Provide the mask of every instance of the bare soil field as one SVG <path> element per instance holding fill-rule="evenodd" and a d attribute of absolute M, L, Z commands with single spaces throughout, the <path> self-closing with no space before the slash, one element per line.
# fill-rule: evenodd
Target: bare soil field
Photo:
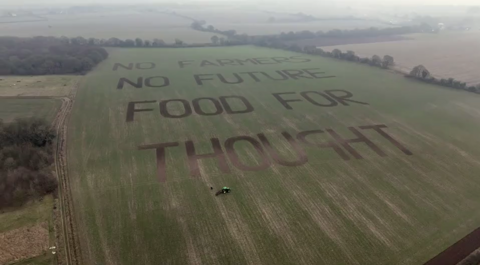
<path fill-rule="evenodd" d="M 293 41 L 288 41 L 284 43 L 291 44 L 296 44 L 302 47 L 311 45 L 319 47 L 337 45 L 355 44 L 368 43 L 391 42 L 397 42 L 412 39 L 407 37 L 401 36 L 379 36 L 375 37 L 357 37 L 335 38 L 323 38 L 309 39 Z"/>
<path fill-rule="evenodd" d="M 0 97 L 60 97 L 67 96 L 70 92 L 72 88 L 81 77 L 73 75 L 58 75 L 54 76 L 50 75 L 44 76 L 8 76 L 0 77 Z"/>
<path fill-rule="evenodd" d="M 417 65 L 422 64 L 435 76 L 441 78 L 447 78 L 451 77 L 466 82 L 470 85 L 480 83 L 480 53 L 476 52 L 480 44 L 480 32 L 467 32 L 463 33 L 443 33 L 436 35 L 416 35 L 410 40 L 405 40 L 390 42 L 359 44 L 341 45 L 326 47 L 321 47 L 328 51 L 337 48 L 343 51 L 351 50 L 361 57 L 377 55 L 383 56 L 388 54 L 395 58 L 396 66 L 397 70 L 405 72 L 409 71 Z"/>

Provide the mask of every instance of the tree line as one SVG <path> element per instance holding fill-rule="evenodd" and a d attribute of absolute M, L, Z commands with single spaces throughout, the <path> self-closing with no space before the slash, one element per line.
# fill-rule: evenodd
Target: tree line
<path fill-rule="evenodd" d="M 365 64 L 376 67 L 388 69 L 395 65 L 395 61 L 393 57 L 389 55 L 382 56 L 383 58 L 377 55 L 373 55 L 370 59 L 369 57 L 362 58 L 358 56 L 352 51 L 343 52 L 339 49 L 335 49 L 330 52 L 314 46 L 309 46 L 301 47 L 295 44 L 289 45 L 277 42 L 270 45 L 260 45 L 267 47 L 286 50 L 313 55 L 317 55 L 332 58 Z M 422 64 L 413 68 L 410 73 L 404 75 L 408 78 L 413 78 L 424 82 L 452 88 L 460 90 L 464 90 L 475 93 L 480 93 L 480 84 L 467 86 L 467 83 L 451 78 L 446 78 L 438 79 L 432 76 L 432 75 Z"/>
<path fill-rule="evenodd" d="M 220 38 L 216 35 L 211 38 L 212 44 L 224 46 L 229 45 L 253 45 L 286 50 L 314 55 L 317 55 L 366 64 L 377 67 L 387 69 L 395 64 L 393 56 L 386 55 L 382 58 L 376 54 L 370 58 L 361 58 L 352 51 L 348 51 L 344 53 L 338 49 L 328 52 L 314 46 L 306 46 L 302 47 L 297 44 L 286 44 L 286 41 L 311 39 L 316 38 L 323 38 L 372 37 L 390 35 L 398 35 L 425 32 L 435 32 L 435 28 L 426 23 L 422 23 L 418 25 L 412 26 L 393 27 L 380 29 L 374 28 L 364 29 L 342 30 L 335 29 L 327 32 L 320 31 L 316 32 L 312 32 L 307 30 L 298 32 L 284 32 L 274 35 L 260 35 L 250 36 L 246 34 L 237 34 L 235 30 L 220 30 L 211 25 L 205 27 L 206 21 L 195 21 L 191 24 L 191 28 L 195 30 L 220 34 L 228 38 Z M 424 67 L 420 65 L 412 69 L 410 73 L 404 76 L 417 79 L 421 81 L 447 87 L 469 91 L 469 92 L 480 93 L 480 84 L 476 85 L 467 86 L 467 83 L 452 78 L 442 79 L 438 79 L 432 76 Z"/>
<path fill-rule="evenodd" d="M 56 191 L 57 187 L 57 183 L 56 178 L 52 175 L 53 151 L 52 145 L 56 135 L 50 125 L 44 120 L 36 118 L 20 119 L 12 123 L 4 124 L 0 119 L 0 209 L 8 207 L 14 207 L 19 206 L 32 199 L 40 198 L 45 195 Z"/>
<path fill-rule="evenodd" d="M 114 37 L 107 39 L 76 37 L 73 38 L 61 37 L 67 43 L 75 45 L 89 46 L 110 47 L 135 48 L 177 48 L 200 47 L 205 47 L 214 46 L 210 43 L 196 43 L 190 44 L 178 38 L 175 39 L 173 43 L 167 43 L 163 40 L 158 38 L 154 38 L 153 40 L 138 38 L 132 39 L 122 39 Z"/>
<path fill-rule="evenodd" d="M 423 65 L 418 65 L 412 69 L 409 74 L 404 75 L 408 78 L 413 78 L 423 82 L 429 83 L 460 90 L 464 90 L 475 93 L 480 93 L 480 84 L 467 86 L 467 83 L 461 81 L 454 78 L 443 78 L 439 79 L 434 77 Z"/>
<path fill-rule="evenodd" d="M 191 28 L 198 31 L 214 33 L 227 37 L 227 39 L 221 38 L 217 36 L 213 36 L 211 40 L 213 44 L 220 45 L 256 45 L 267 46 L 273 43 L 280 42 L 300 40 L 320 38 L 343 38 L 366 37 L 370 37 L 387 36 L 407 34 L 423 32 L 430 32 L 434 29 L 426 23 L 413 26 L 392 27 L 379 29 L 374 27 L 366 29 L 362 29 L 344 30 L 336 29 L 324 32 L 325 31 L 320 31 L 314 32 L 306 30 L 302 31 L 294 32 L 293 31 L 270 35 L 255 35 L 239 34 L 234 30 L 220 30 L 211 25 L 205 26 L 207 22 L 201 21 L 195 21 L 191 24 Z"/>
<path fill-rule="evenodd" d="M 337 59 L 355 62 L 366 64 L 373 66 L 387 69 L 396 64 L 393 57 L 389 55 L 385 55 L 382 59 L 379 55 L 374 55 L 370 58 L 368 57 L 362 58 L 356 55 L 354 51 L 348 51 L 344 53 L 341 50 L 337 49 L 332 50 L 331 52 L 325 51 L 323 49 L 312 46 L 306 46 L 302 48 L 297 45 L 293 45 L 289 46 L 285 46 L 284 49 L 297 52 L 301 52 L 312 55 L 319 55 L 325 57 L 335 58 Z"/>
<path fill-rule="evenodd" d="M 17 37 L 0 37 L 0 74 L 5 75 L 35 75 L 58 74 L 83 74 L 89 71 L 100 62 L 108 58 L 108 53 L 103 47 L 96 47 L 87 43 L 79 42 L 77 38 L 71 39 L 66 38 L 46 37 L 21 38 Z"/>

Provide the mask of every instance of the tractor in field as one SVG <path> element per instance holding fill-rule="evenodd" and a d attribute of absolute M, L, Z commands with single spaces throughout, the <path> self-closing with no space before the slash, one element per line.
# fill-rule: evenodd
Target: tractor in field
<path fill-rule="evenodd" d="M 223 188 L 215 193 L 215 196 L 217 196 L 221 194 L 226 194 L 231 192 L 231 189 L 228 187 L 223 187 Z"/>

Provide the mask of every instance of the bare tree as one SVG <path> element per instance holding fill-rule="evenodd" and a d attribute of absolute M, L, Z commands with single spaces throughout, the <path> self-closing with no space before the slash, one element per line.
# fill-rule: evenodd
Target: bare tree
<path fill-rule="evenodd" d="M 431 77 L 431 75 L 429 71 L 422 65 L 417 65 L 419 66 L 414 67 L 410 73 L 410 76 L 416 77 L 422 79 L 426 79 Z M 450 79 L 445 83 L 450 85 L 453 84 L 453 78 L 451 81 Z"/>
<path fill-rule="evenodd" d="M 382 67 L 387 68 L 394 65 L 394 59 L 393 57 L 389 55 L 385 55 L 383 59 L 382 66 Z"/>
<path fill-rule="evenodd" d="M 143 47 L 143 40 L 139 38 L 136 38 L 135 41 L 135 46 L 139 47 Z"/>
<path fill-rule="evenodd" d="M 372 65 L 378 66 L 382 66 L 382 62 L 381 58 L 377 55 L 373 55 L 372 58 Z"/>
<path fill-rule="evenodd" d="M 157 38 L 155 38 L 152 43 L 152 46 L 159 47 L 166 45 L 164 44 L 166 43 L 162 40 Z"/>
<path fill-rule="evenodd" d="M 341 50 L 337 49 L 334 49 L 332 52 L 332 56 L 336 58 L 341 58 L 342 54 Z"/>
<path fill-rule="evenodd" d="M 215 35 L 211 37 L 211 39 L 212 43 L 216 45 L 219 41 L 219 37 Z"/>
<path fill-rule="evenodd" d="M 184 44 L 183 40 L 181 40 L 177 38 L 176 40 L 175 38 L 175 45 L 176 45 L 180 46 Z"/>

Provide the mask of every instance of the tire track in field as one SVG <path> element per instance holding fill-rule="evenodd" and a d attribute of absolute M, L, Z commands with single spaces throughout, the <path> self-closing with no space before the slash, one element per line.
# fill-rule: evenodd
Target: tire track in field
<path fill-rule="evenodd" d="M 369 202 L 355 194 L 349 194 L 347 190 L 339 189 L 325 182 L 321 187 L 325 192 L 347 215 L 362 231 L 369 231 L 371 235 L 384 245 L 388 246 L 388 249 L 397 250 L 399 246 L 398 246 L 390 239 L 395 238 L 395 234 L 390 232 L 391 223 L 378 216 L 376 212 L 381 210 L 375 207 L 375 211 L 371 210 L 372 202 Z M 357 178 L 361 177 L 357 170 L 355 170 L 350 167 L 345 165 L 345 166 L 349 172 L 347 173 L 336 172 L 343 179 L 348 179 L 353 175 L 357 175 Z M 357 184 L 362 186 L 361 191 L 367 190 L 361 194 L 375 194 L 367 187 L 369 185 L 359 184 L 363 182 L 358 180 Z M 375 201 L 373 198 L 371 201 Z"/>
<path fill-rule="evenodd" d="M 425 191 L 419 194 L 412 190 L 407 186 L 403 182 L 401 183 L 397 181 L 396 190 L 403 190 L 408 189 L 412 197 L 416 197 L 415 201 L 418 203 L 422 202 L 428 205 L 427 208 L 440 210 L 442 210 L 438 208 L 446 204 L 444 203 L 439 205 L 434 203 L 429 200 L 425 200 L 425 196 Z M 426 174 L 413 165 L 408 156 L 396 155 L 396 158 L 400 159 L 404 165 L 407 164 L 412 172 L 416 172 L 419 174 L 424 175 Z M 357 176 L 357 179 L 362 183 L 368 183 L 368 179 L 363 178 L 359 173 L 358 175 L 358 170 L 354 169 L 350 164 L 346 163 L 344 164 L 350 171 L 353 176 Z M 420 186 L 425 186 L 425 184 L 431 186 L 432 184 L 440 187 L 439 183 L 426 182 L 421 179 L 417 179 L 417 182 L 423 182 L 417 185 Z M 392 175 L 390 171 L 386 171 L 383 169 L 377 166 L 377 163 L 371 163 L 371 166 L 378 169 L 382 172 L 386 172 L 386 175 Z M 376 190 L 367 185 L 364 187 L 371 193 L 375 194 Z M 398 137 L 398 135 L 392 134 L 394 138 L 403 142 L 409 142 L 407 141 L 402 141 L 403 137 Z M 433 196 L 439 200 L 443 199 L 438 195 L 429 193 L 429 197 Z M 361 120 L 366 120 L 375 124 L 379 122 L 373 121 L 369 118 L 365 118 Z M 437 140 L 432 136 L 427 136 L 429 140 Z M 399 151 L 396 149 L 391 152 L 395 153 Z M 392 182 L 388 181 L 386 182 L 392 184 Z M 378 113 L 377 110 L 373 112 Z M 372 212 L 373 216 L 376 215 Z M 394 180 L 397 178 L 391 178 Z M 341 121 L 338 122 L 342 123 Z"/>
<path fill-rule="evenodd" d="M 198 251 L 198 246 L 195 245 L 194 240 L 194 236 L 189 229 L 187 223 L 188 217 L 184 215 L 190 211 L 188 208 L 188 203 L 178 192 L 174 192 L 172 188 L 165 188 L 164 191 L 166 192 L 164 198 L 168 201 L 161 208 L 167 215 L 171 215 L 178 223 L 182 232 L 182 235 L 186 245 L 186 257 L 189 265 L 194 265 L 203 264 L 202 260 Z M 210 255 L 215 253 L 207 253 Z"/>
<path fill-rule="evenodd" d="M 285 176 L 282 181 L 283 184 L 287 190 L 289 190 L 294 201 L 298 204 L 300 209 L 308 215 L 311 221 L 330 241 L 325 242 L 321 249 L 318 249 L 313 260 L 323 259 L 321 264 L 329 264 L 329 261 L 324 259 L 325 255 L 321 252 L 334 251 L 331 244 L 335 245 L 339 249 L 335 251 L 336 261 L 340 257 L 340 253 L 343 253 L 345 263 L 348 259 L 350 262 L 354 260 L 349 247 L 343 236 L 348 233 L 338 220 L 339 216 L 333 212 L 333 210 L 330 205 L 322 203 L 312 199 L 312 194 L 306 192 L 304 188 L 295 181 L 290 180 L 290 176 Z M 319 172 L 312 172 L 314 175 L 304 174 L 310 177 L 315 175 Z"/>
<path fill-rule="evenodd" d="M 449 178 L 447 180 L 443 173 L 433 179 L 428 173 L 428 168 L 426 164 L 432 165 L 432 167 L 438 168 L 442 168 L 442 173 L 448 172 L 451 175 L 459 174 L 457 169 L 452 171 L 450 164 L 444 163 L 443 160 L 439 160 L 438 153 L 437 156 L 426 159 L 420 164 L 414 164 L 412 160 L 407 156 L 397 155 L 396 158 L 403 162 L 403 164 L 408 166 L 412 172 L 416 172 L 420 176 L 424 177 L 417 179 L 417 182 L 421 182 L 435 188 L 438 194 L 434 196 L 440 197 L 440 200 L 445 197 L 445 193 L 458 195 L 462 196 L 462 189 L 457 188 L 459 182 Z M 449 149 L 463 157 L 467 161 L 472 164 L 479 164 L 480 162 L 475 158 L 461 149 L 431 134 L 426 133 L 426 135 L 400 121 L 394 120 L 400 126 L 396 127 L 404 133 L 400 135 L 390 131 L 391 136 L 403 142 L 412 142 L 409 140 L 405 140 L 405 135 L 410 135 L 417 141 L 423 141 L 427 136 L 428 141 L 431 141 L 432 145 L 437 146 L 443 144 Z M 464 179 L 472 185 L 477 183 Z M 441 182 L 437 181 L 440 177 L 443 178 Z M 399 152 L 398 150 L 394 150 L 393 153 Z M 430 206 L 436 208 L 435 204 Z M 414 156 L 419 153 L 414 152 Z M 448 180 L 448 185 L 444 182 Z M 450 158 L 446 158 L 447 161 Z"/>
<path fill-rule="evenodd" d="M 134 155 L 130 157 L 131 161 L 129 162 L 121 163 L 121 172 L 129 172 L 129 169 L 133 170 L 128 174 L 128 178 L 120 178 L 121 185 L 120 183 L 121 188 L 125 190 L 128 197 L 126 206 L 128 210 L 129 217 L 133 231 L 136 231 L 131 235 L 133 235 L 135 243 L 134 247 L 131 252 L 135 253 L 137 258 L 138 257 L 142 259 L 142 264 L 153 264 L 150 259 L 150 255 L 148 253 L 148 248 L 144 246 L 144 237 L 142 236 L 141 229 L 137 224 L 137 214 L 139 213 L 138 204 L 141 200 L 138 195 L 139 193 L 135 190 L 137 187 L 133 176 L 138 176 L 139 174 L 137 165 L 138 165 Z M 140 214 L 146 214 L 141 212 L 140 212 Z M 130 169 L 129 165 L 132 165 Z M 119 148 L 119 152 L 121 152 Z"/>
<path fill-rule="evenodd" d="M 341 209 L 349 209 L 349 211 L 344 211 L 355 224 L 362 224 L 368 229 L 359 229 L 362 231 L 368 231 L 384 245 L 388 245 L 390 249 L 396 249 L 400 247 L 391 240 L 396 237 L 396 233 L 390 230 L 391 220 L 386 220 L 377 214 L 377 212 L 359 202 L 363 199 L 360 198 L 352 197 L 353 195 L 345 196 L 350 193 L 339 186 L 340 192 L 336 186 L 329 183 L 316 180 L 318 184 L 331 199 Z M 346 168 L 351 172 L 347 175 L 343 174 L 345 179 L 351 179 L 350 175 L 355 174 L 358 180 L 357 184 L 362 185 L 364 189 L 368 190 L 368 193 L 378 197 L 378 194 L 371 188 L 364 184 L 367 180 L 360 176 L 357 170 L 354 170 L 349 164 L 345 163 Z M 334 114 L 328 111 L 327 115 L 333 118 L 338 123 L 348 127 L 349 125 L 336 118 Z M 381 200 L 377 201 L 371 199 L 369 204 L 374 203 L 378 205 Z M 404 220 L 408 219 L 405 214 L 401 214 Z M 381 206 L 386 207 L 386 203 L 381 202 Z M 392 205 L 390 202 L 388 209 L 392 209 Z M 308 119 L 313 123 L 315 123 L 313 118 Z M 398 215 L 398 207 L 394 213 Z M 358 118 L 352 117 L 355 121 Z"/>
<path fill-rule="evenodd" d="M 452 158 L 445 156 L 440 157 L 436 156 L 427 159 L 423 159 L 423 162 L 415 164 L 410 157 L 399 155 L 395 157 L 400 160 L 411 172 L 416 172 L 420 178 L 409 179 L 409 182 L 415 179 L 418 187 L 423 187 L 422 192 L 418 193 L 410 189 L 408 186 L 397 181 L 397 190 L 403 190 L 408 189 L 409 195 L 413 197 L 418 197 L 415 201 L 417 205 L 421 202 L 428 204 L 427 209 L 435 209 L 436 213 L 440 214 L 445 211 L 453 213 L 459 202 L 463 205 L 471 200 L 462 191 L 467 187 L 478 186 L 478 182 L 474 182 L 471 178 L 465 178 L 461 182 L 451 177 L 461 174 L 462 165 L 455 163 L 453 167 L 448 163 L 443 163 Z M 416 141 L 421 141 L 425 139 L 437 147 L 440 144 L 446 143 L 448 149 L 453 150 L 461 156 L 470 164 L 477 164 L 479 161 L 472 161 L 471 156 L 459 148 L 431 134 L 421 132 L 409 126 L 402 122 L 395 120 L 396 124 L 400 124 L 399 129 L 404 132 L 401 136 L 391 132 L 393 138 L 402 140 L 404 135 L 408 135 L 413 136 Z M 425 237 L 437 232 L 431 229 L 423 229 L 418 232 Z M 437 168 L 441 170 L 441 173 L 432 176 L 430 168 Z M 432 187 L 436 194 L 430 193 L 425 196 L 425 187 Z M 456 203 L 448 199 L 453 197 L 458 202 Z M 374 167 L 380 168 L 377 164 L 373 163 Z M 394 153 L 399 150 L 393 150 Z M 442 208 L 438 210 L 437 206 Z"/>
<path fill-rule="evenodd" d="M 67 144 L 68 122 L 75 98 L 81 79 L 74 85 L 69 97 L 63 97 L 61 109 L 55 119 L 53 125 L 56 131 L 57 137 L 54 152 L 54 161 L 55 171 L 59 185 L 58 189 L 60 222 L 60 231 L 56 231 L 58 235 L 57 242 L 58 247 L 58 264 L 64 264 L 71 265 L 82 264 L 81 259 L 80 246 L 79 239 L 76 232 L 76 227 L 74 217 L 74 212 L 72 198 L 72 192 L 68 173 L 67 154 Z"/>
<path fill-rule="evenodd" d="M 390 115 L 384 114 L 378 111 L 375 111 L 378 115 L 394 123 L 405 132 L 410 135 L 414 135 L 419 137 L 424 140 L 436 146 L 440 144 L 444 144 L 449 150 L 460 155 L 465 159 L 474 164 L 480 165 L 480 161 L 476 158 L 454 145 L 430 133 L 420 131 L 407 124 L 407 123 L 399 120 Z"/>
<path fill-rule="evenodd" d="M 416 179 L 416 181 L 420 183 L 419 185 L 427 184 L 430 186 L 436 187 L 437 192 L 441 191 L 449 193 L 455 192 L 451 189 L 456 185 L 441 185 L 445 183 L 440 183 L 434 180 L 428 175 L 419 168 L 418 169 L 418 165 L 414 165 L 409 157 L 401 155 L 396 155 L 395 157 L 400 160 L 409 167 L 412 172 L 416 172 L 417 174 L 426 177 Z M 404 123 L 396 119 L 372 109 L 372 114 L 376 114 L 383 118 L 387 117 L 392 120 L 397 124 L 396 128 L 397 128 L 404 132 L 404 135 L 413 135 L 415 139 L 420 138 L 426 140 L 436 146 L 440 143 L 444 142 L 436 136 L 428 133 L 423 133 Z M 395 139 L 399 140 L 404 143 L 411 142 L 410 140 L 403 140 L 406 138 L 401 135 L 398 135 L 393 132 L 389 132 Z M 430 194 L 436 198 L 441 201 L 445 197 L 438 194 Z M 431 204 L 428 206 L 437 209 L 443 205 L 447 205 L 444 203 L 439 205 Z M 364 118 L 361 120 L 364 120 L 375 123 L 379 123 L 368 118 Z M 436 167 L 440 166 L 445 167 L 444 163 L 436 164 Z M 434 159 L 432 158 L 427 161 L 427 163 L 433 163 Z M 391 152 L 397 154 L 399 150 L 395 150 Z M 413 192 L 412 191 L 412 195 L 419 196 Z M 445 170 L 449 171 L 449 167 L 446 167 Z M 369 115 L 370 118 L 373 115 Z M 416 141 L 422 141 L 421 139 Z M 426 201 L 422 199 L 421 201 Z"/>
<path fill-rule="evenodd" d="M 303 212 L 307 214 L 310 219 L 329 239 L 333 244 L 335 244 L 348 260 L 353 261 L 354 259 L 349 248 L 342 235 L 343 234 L 347 233 L 338 221 L 338 216 L 335 216 L 330 206 L 318 202 L 312 199 L 312 194 L 306 193 L 305 189 L 299 185 L 297 181 L 289 176 L 284 176 L 280 182 L 283 186 L 284 190 L 288 190 L 293 199 Z M 275 144 L 274 146 L 281 157 L 296 158 L 297 154 L 293 152 L 287 142 L 283 141 L 283 145 Z M 321 259 L 323 256 L 318 251 L 315 253 L 309 253 L 310 258 L 309 262 L 305 262 L 305 264 L 310 264 L 315 260 Z M 280 171 L 281 166 L 273 165 L 272 170 L 279 175 L 284 175 Z M 311 174 L 306 174 L 311 178 L 319 173 L 317 172 L 311 172 Z M 302 166 L 304 171 L 311 168 L 308 164 Z M 329 260 L 323 260 L 323 263 L 327 264 Z M 324 248 L 329 249 L 326 246 Z"/>
<path fill-rule="evenodd" d="M 289 255 L 294 256 L 294 260 L 299 264 L 309 264 L 309 261 L 312 261 L 315 255 L 311 250 L 309 246 L 305 246 L 297 237 L 291 229 L 290 224 L 288 220 L 288 216 L 284 213 L 285 209 L 285 205 L 278 205 L 272 202 L 269 202 L 268 198 L 262 188 L 256 185 L 245 176 L 242 172 L 237 173 L 244 179 L 243 183 L 251 194 L 255 194 L 254 202 L 258 211 L 261 215 L 263 220 L 263 226 L 266 227 L 275 234 L 278 238 L 282 240 L 284 244 L 282 247 Z M 255 155 L 249 150 L 245 151 L 249 157 L 255 157 Z"/>
<path fill-rule="evenodd" d="M 248 225 L 243 218 L 237 205 L 235 203 L 234 207 L 227 208 L 221 201 L 214 198 L 215 204 L 223 219 L 232 238 L 236 241 L 242 252 L 248 264 L 257 265 L 262 263 L 256 248 L 255 240 L 253 238 L 251 234 L 250 236 L 251 231 L 248 227 Z M 211 179 L 206 171 L 202 162 L 200 160 L 199 165 L 200 171 L 203 178 L 207 183 L 213 183 Z"/>
<path fill-rule="evenodd" d="M 169 201 L 168 205 L 169 205 L 167 212 L 171 212 L 176 216 L 176 220 L 179 224 L 186 244 L 186 253 L 188 264 L 193 265 L 202 264 L 201 259 L 194 242 L 194 238 L 191 232 L 189 231 L 184 213 L 189 211 L 180 205 L 186 205 L 185 202 L 177 197 L 175 192 L 171 192 L 167 191 L 166 197 Z"/>

